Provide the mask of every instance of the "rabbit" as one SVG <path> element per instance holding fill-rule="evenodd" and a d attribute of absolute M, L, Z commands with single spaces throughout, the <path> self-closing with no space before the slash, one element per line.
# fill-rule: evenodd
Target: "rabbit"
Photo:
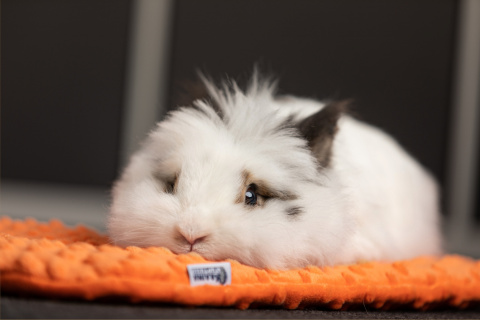
<path fill-rule="evenodd" d="M 195 253 L 214 261 L 230 259 L 258 268 L 285 269 L 358 263 L 362 261 L 391 261 L 410 258 L 420 255 L 439 255 L 442 251 L 438 194 L 438 186 L 433 177 L 386 133 L 349 115 L 349 101 L 318 102 L 312 99 L 292 96 L 276 96 L 276 82 L 254 74 L 244 90 L 234 81 L 225 81 L 219 86 L 205 76 L 201 78 L 209 96 L 173 111 L 153 129 L 114 184 L 107 228 L 112 242 L 120 246 L 163 246 L 177 254 Z"/>

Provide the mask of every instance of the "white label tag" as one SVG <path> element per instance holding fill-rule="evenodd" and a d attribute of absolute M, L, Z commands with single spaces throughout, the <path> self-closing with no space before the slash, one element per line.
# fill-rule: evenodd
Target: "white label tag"
<path fill-rule="evenodd" d="M 222 262 L 220 263 L 196 264 L 187 265 L 188 272 L 191 286 L 196 286 L 208 284 L 211 285 L 231 285 L 231 266 L 229 262 Z"/>

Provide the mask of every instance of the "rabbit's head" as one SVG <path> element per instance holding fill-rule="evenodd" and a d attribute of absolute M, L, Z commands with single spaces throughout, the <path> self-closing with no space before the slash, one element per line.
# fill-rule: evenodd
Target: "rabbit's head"
<path fill-rule="evenodd" d="M 273 96 L 274 86 L 255 77 L 244 92 L 233 83 L 218 90 L 211 82 L 204 80 L 210 96 L 210 100 L 196 100 L 191 107 L 185 107 L 173 112 L 153 130 L 142 147 L 132 158 L 120 179 L 115 184 L 108 226 L 109 234 L 115 244 L 126 246 L 163 246 L 178 254 L 195 252 L 208 259 L 219 260 L 231 258 L 256 267 L 285 268 L 328 264 L 331 256 L 336 254 L 348 230 L 348 221 L 342 214 L 342 191 L 336 180 L 331 151 L 338 119 L 343 111 L 343 103 L 333 103 L 322 108 L 321 104 L 306 117 L 300 117 L 295 108 L 288 109 L 289 100 L 293 102 L 297 98 L 277 99 Z"/>

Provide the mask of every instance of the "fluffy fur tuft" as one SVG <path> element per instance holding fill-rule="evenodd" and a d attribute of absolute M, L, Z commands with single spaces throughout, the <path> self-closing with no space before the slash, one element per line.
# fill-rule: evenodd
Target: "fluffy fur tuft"
<path fill-rule="evenodd" d="M 226 82 L 219 88 L 203 77 L 210 99 L 193 101 L 193 107 L 183 107 L 173 112 L 153 130 L 141 148 L 134 156 L 113 189 L 113 198 L 107 227 L 114 243 L 123 246 L 164 246 L 177 253 L 196 252 L 208 259 L 217 260 L 231 258 L 252 266 L 284 269 L 312 265 L 326 265 L 352 263 L 359 260 L 385 260 L 402 259 L 424 254 L 440 253 L 440 238 L 438 224 L 437 186 L 431 176 L 386 134 L 344 114 L 344 105 L 325 105 L 317 101 L 293 97 L 275 97 L 275 82 L 262 81 L 255 74 L 245 92 L 233 82 Z M 253 206 L 245 199 L 249 190 L 255 190 L 259 200 Z"/>

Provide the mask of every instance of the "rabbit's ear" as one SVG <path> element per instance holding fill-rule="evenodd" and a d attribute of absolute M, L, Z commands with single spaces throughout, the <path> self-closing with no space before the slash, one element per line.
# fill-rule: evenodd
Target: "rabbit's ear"
<path fill-rule="evenodd" d="M 321 166 L 326 168 L 330 163 L 331 155 L 331 151 L 333 144 L 333 140 L 338 129 L 337 123 L 341 115 L 345 113 L 352 100 L 342 100 L 329 103 L 316 113 L 301 121 L 296 125 L 302 135 L 307 141 L 309 147 Z"/>

